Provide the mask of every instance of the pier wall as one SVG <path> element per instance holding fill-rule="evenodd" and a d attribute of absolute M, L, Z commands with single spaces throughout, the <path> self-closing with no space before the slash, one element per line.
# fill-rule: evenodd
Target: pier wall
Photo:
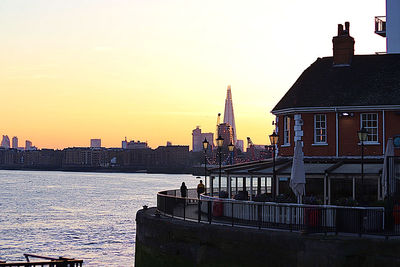
<path fill-rule="evenodd" d="M 190 222 L 169 218 L 154 216 L 155 208 L 145 210 L 138 210 L 136 218 L 137 227 L 136 240 L 135 267 L 150 266 L 297 266 L 400 266 L 400 239 L 393 239 L 386 240 L 380 237 L 366 237 L 314 234 L 301 234 L 297 232 L 263 230 Z"/>

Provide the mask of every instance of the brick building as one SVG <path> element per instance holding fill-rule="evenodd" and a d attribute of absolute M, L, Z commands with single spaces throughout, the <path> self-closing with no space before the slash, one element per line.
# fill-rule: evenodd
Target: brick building
<path fill-rule="evenodd" d="M 344 26 L 338 25 L 338 35 L 333 38 L 333 57 L 319 58 L 304 71 L 293 85 L 272 110 L 272 114 L 276 115 L 275 130 L 279 137 L 276 164 L 271 160 L 267 160 L 223 168 L 223 176 L 228 177 L 228 183 L 243 178 L 242 185 L 250 184 L 250 195 L 254 192 L 252 188 L 254 180 L 258 181 L 257 188 L 268 185 L 272 185 L 276 194 L 290 193 L 289 184 L 292 167 L 292 158 L 296 141 L 301 141 L 304 158 L 304 166 L 306 177 L 306 195 L 315 197 L 325 204 L 334 204 L 349 198 L 359 200 L 376 201 L 384 198 L 383 169 L 388 167 L 383 165 L 386 146 L 390 137 L 396 145 L 394 154 L 400 157 L 400 54 L 354 55 L 354 40 L 350 34 L 350 25 L 347 21 Z M 391 157 L 389 186 L 400 188 L 400 162 Z M 361 146 L 357 132 L 363 128 L 368 131 L 367 141 L 363 143 L 365 159 L 361 160 Z M 218 169 L 213 169 L 210 176 L 218 177 Z"/>
<path fill-rule="evenodd" d="M 364 127 L 368 132 L 368 139 L 365 143 L 365 155 L 372 157 L 382 157 L 385 153 L 387 138 L 398 138 L 400 131 L 400 54 L 368 55 L 354 55 L 354 40 L 349 33 L 349 26 L 347 22 L 345 29 L 339 24 L 338 35 L 333 38 L 333 57 L 318 58 L 310 67 L 306 69 L 290 89 L 274 108 L 272 112 L 276 117 L 276 129 L 280 141 L 278 147 L 280 156 L 292 156 L 296 140 L 303 140 L 303 151 L 305 156 L 330 157 L 352 157 L 360 155 L 360 146 L 357 131 Z M 395 154 L 400 156 L 400 151 L 396 148 Z"/>

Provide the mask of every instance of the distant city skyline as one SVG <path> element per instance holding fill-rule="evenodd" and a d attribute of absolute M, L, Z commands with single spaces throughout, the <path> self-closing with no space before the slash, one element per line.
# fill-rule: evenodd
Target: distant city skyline
<path fill-rule="evenodd" d="M 170 141 L 174 144 L 191 144 L 191 132 L 198 124 L 204 132 L 215 132 L 216 114 L 223 113 L 226 84 L 231 84 L 234 92 L 237 139 L 245 139 L 249 135 L 256 144 L 268 144 L 268 136 L 273 130 L 271 110 L 295 81 L 301 72 L 319 57 L 332 56 L 331 43 L 339 22 L 349 21 L 352 26 L 352 33 L 356 40 L 355 54 L 370 54 L 385 51 L 385 40 L 374 33 L 374 16 L 385 15 L 385 0 L 365 0 L 321 2 L 316 0 L 302 1 L 271 1 L 253 0 L 245 3 L 237 1 L 159 1 L 117 1 L 99 0 L 95 1 L 3 0 L 0 4 L 2 32 L 0 47 L 0 86 L 3 100 L 0 106 L 0 122 L 0 135 L 18 136 L 19 140 L 31 140 L 36 147 L 61 148 L 76 146 L 88 146 L 88 139 L 99 136 L 104 147 L 120 147 L 122 138 L 147 141 L 150 147 L 157 147 Z"/>

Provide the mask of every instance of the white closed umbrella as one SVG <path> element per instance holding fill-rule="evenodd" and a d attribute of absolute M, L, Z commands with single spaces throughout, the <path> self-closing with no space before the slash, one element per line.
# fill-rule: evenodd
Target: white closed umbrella
<path fill-rule="evenodd" d="M 302 202 L 302 198 L 305 194 L 305 187 L 306 181 L 305 176 L 304 161 L 304 157 L 302 149 L 302 142 L 298 139 L 295 146 L 293 160 L 291 174 L 290 183 L 290 187 L 296 196 L 299 204 L 300 203 Z"/>
<path fill-rule="evenodd" d="M 387 180 L 390 179 L 389 184 L 389 188 L 390 194 L 392 194 L 394 190 L 394 184 L 393 174 L 391 171 L 392 167 L 389 161 L 390 161 L 389 157 L 393 157 L 394 155 L 394 148 L 393 139 L 389 137 L 387 144 L 385 152 L 383 167 L 382 178 L 382 184 L 383 196 L 387 196 L 388 188 Z M 389 165 L 389 170 L 388 168 Z"/>

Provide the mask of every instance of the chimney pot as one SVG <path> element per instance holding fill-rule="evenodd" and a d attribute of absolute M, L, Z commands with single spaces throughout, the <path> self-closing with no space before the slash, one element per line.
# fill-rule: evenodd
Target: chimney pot
<path fill-rule="evenodd" d="M 349 22 L 345 22 L 345 30 L 346 30 L 348 35 L 350 35 L 350 23 Z"/>
<path fill-rule="evenodd" d="M 344 35 L 343 34 L 343 25 L 342 24 L 338 24 L 338 36 Z"/>

